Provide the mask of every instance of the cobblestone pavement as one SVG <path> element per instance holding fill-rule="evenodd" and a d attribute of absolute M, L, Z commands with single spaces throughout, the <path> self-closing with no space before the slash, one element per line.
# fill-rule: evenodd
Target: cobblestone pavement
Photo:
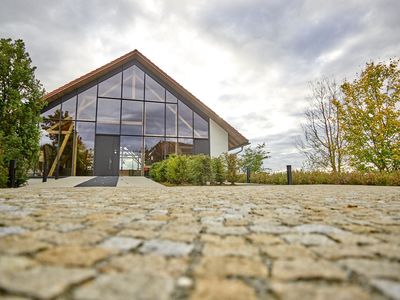
<path fill-rule="evenodd" d="M 400 187 L 326 186 L 240 186 L 236 187 L 116 188 L 63 188 L 0 190 L 0 299 L 255 299 L 400 299 Z"/>

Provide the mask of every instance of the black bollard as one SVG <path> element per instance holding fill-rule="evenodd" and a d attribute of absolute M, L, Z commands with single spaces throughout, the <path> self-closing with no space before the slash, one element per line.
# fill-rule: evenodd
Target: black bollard
<path fill-rule="evenodd" d="M 16 160 L 10 160 L 9 165 L 8 182 L 8 186 L 12 188 L 15 187 L 16 175 Z"/>
<path fill-rule="evenodd" d="M 291 165 L 287 165 L 287 183 L 288 185 L 292 185 L 292 174 Z"/>
<path fill-rule="evenodd" d="M 250 167 L 247 167 L 246 170 L 246 182 L 249 183 L 250 183 Z"/>

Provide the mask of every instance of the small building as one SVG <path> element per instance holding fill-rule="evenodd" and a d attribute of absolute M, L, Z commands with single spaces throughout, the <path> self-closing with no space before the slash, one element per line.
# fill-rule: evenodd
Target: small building
<path fill-rule="evenodd" d="M 40 126 L 42 132 L 41 141 L 41 153 L 36 173 L 40 174 L 45 165 L 50 176 L 93 175 L 97 176 L 144 175 L 152 163 L 159 161 L 172 154 L 196 154 L 203 153 L 216 157 L 224 152 L 249 144 L 248 140 L 208 107 L 175 81 L 137 50 L 135 50 L 85 75 L 74 80 L 47 94 L 44 99 L 49 103 L 42 112 L 43 121 Z"/>

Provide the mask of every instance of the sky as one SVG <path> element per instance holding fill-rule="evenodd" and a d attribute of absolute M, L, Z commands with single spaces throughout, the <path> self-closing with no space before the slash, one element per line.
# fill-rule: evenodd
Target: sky
<path fill-rule="evenodd" d="M 24 39 L 33 63 L 37 68 L 36 75 L 48 92 L 128 52 L 137 49 L 249 139 L 253 146 L 264 141 L 271 156 L 263 165 L 276 171 L 285 169 L 288 164 L 296 168 L 302 167 L 304 158 L 295 147 L 295 139 L 302 134 L 300 125 L 304 120 L 304 111 L 310 95 L 309 83 L 327 76 L 340 81 L 353 81 L 368 61 L 377 62 L 400 56 L 400 0 L 348 0 L 344 1 L 304 0 L 150 0 L 143 1 L 110 0 L 2 0 L 0 11 L 0 38 Z"/>

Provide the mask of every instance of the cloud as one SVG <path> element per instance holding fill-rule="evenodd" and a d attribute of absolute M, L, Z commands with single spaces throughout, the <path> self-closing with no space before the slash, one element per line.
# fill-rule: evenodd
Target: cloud
<path fill-rule="evenodd" d="M 197 1 L 163 0 L 133 1 L 65 0 L 55 1 L 3 0 L 0 12 L 0 33 L 1 37 L 23 38 L 34 63 L 37 67 L 37 76 L 49 91 L 110 61 L 136 48 L 230 123 L 254 143 L 265 140 L 273 157 L 268 160 L 274 169 L 281 169 L 286 163 L 301 167 L 302 157 L 293 146 L 296 135 L 301 134 L 300 127 L 309 92 L 307 83 L 323 76 L 334 76 L 339 82 L 345 78 L 352 80 L 368 60 L 383 61 L 400 54 L 400 21 L 398 17 L 400 2 L 396 0 L 346 0 L 330 1 L 308 0 L 301 1 L 281 0 L 243 0 Z"/>

